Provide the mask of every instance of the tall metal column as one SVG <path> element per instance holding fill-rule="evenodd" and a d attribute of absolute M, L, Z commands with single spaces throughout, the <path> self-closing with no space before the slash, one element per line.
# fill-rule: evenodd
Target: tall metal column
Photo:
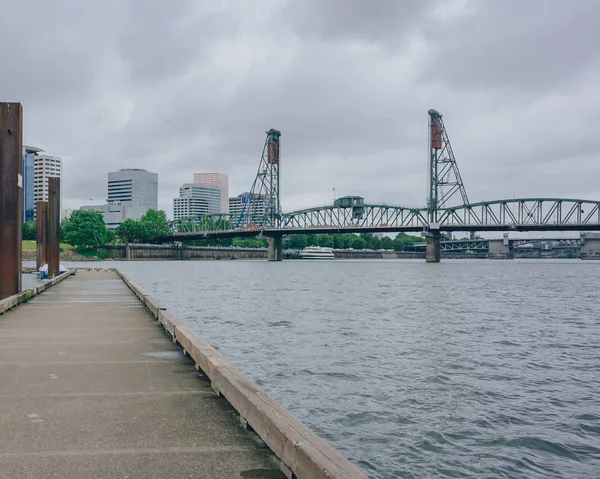
<path fill-rule="evenodd" d="M 49 177 L 48 182 L 48 246 L 47 254 L 48 264 L 48 279 L 59 275 L 60 261 L 59 252 L 60 254 L 60 177 Z"/>
<path fill-rule="evenodd" d="M 245 202 L 242 212 L 236 222 L 235 227 L 255 227 L 259 229 L 268 228 L 277 228 L 281 227 L 280 180 L 280 140 L 281 132 L 273 128 L 266 132 L 267 136 L 265 141 L 257 174 Z"/>
<path fill-rule="evenodd" d="M 45 263 L 47 263 L 48 235 L 48 202 L 44 201 L 37 201 L 36 206 L 36 266 L 38 270 Z"/>
<path fill-rule="evenodd" d="M 22 107 L 20 103 L 0 103 L 0 300 L 19 293 L 22 287 L 21 277 L 22 273 L 22 177 L 23 172 L 22 151 Z"/>
<path fill-rule="evenodd" d="M 461 197 L 463 204 L 469 203 L 467 195 L 441 114 L 433 108 L 428 111 L 429 117 L 429 163 L 428 167 L 429 189 L 427 201 L 428 217 L 428 225 L 425 232 L 426 238 L 426 261 L 436 263 L 440 261 L 441 252 L 440 245 L 441 234 L 440 229 L 440 210 L 456 195 Z"/>

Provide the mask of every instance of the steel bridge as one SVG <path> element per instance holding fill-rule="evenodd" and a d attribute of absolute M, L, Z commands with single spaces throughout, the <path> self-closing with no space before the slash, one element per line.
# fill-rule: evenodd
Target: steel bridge
<path fill-rule="evenodd" d="M 429 195 L 424 207 L 410 207 L 379 204 L 369 204 L 359 201 L 350 204 L 338 203 L 284 213 L 281 208 L 280 195 L 280 131 L 272 129 L 267 132 L 258 170 L 249 193 L 243 197 L 243 209 L 238 215 L 209 215 L 171 222 L 171 235 L 158 239 L 164 241 L 183 241 L 203 239 L 252 236 L 265 236 L 272 244 L 272 259 L 281 260 L 281 239 L 282 235 L 316 233 L 406 232 L 421 232 L 427 239 L 428 262 L 439 262 L 441 233 L 457 231 L 475 232 L 492 231 L 502 232 L 519 231 L 585 231 L 600 230 L 600 201 L 560 198 L 516 198 L 470 203 L 441 114 L 435 110 L 429 110 Z"/>
<path fill-rule="evenodd" d="M 230 215 L 210 215 L 172 223 L 173 238 L 198 239 L 225 237 L 288 234 L 355 232 L 420 232 L 428 229 L 427 208 L 413 208 L 398 206 L 364 204 L 357 207 L 344 207 L 328 205 L 282 214 L 279 227 L 253 225 L 236 227 L 237 218 Z M 476 203 L 440 209 L 438 229 L 445 232 L 462 231 L 583 231 L 600 230 L 600 201 L 593 201 L 577 199 L 527 198 Z"/>

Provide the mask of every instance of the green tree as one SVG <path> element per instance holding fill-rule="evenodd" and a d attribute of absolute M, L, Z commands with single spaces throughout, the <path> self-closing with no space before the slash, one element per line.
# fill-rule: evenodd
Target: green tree
<path fill-rule="evenodd" d="M 127 219 L 118 226 L 115 232 L 118 237 L 122 240 L 129 243 L 134 242 L 143 242 L 147 241 L 148 235 L 145 225 L 138 221 L 131 219 Z"/>
<path fill-rule="evenodd" d="M 233 238 L 233 246 L 249 248 L 262 248 L 267 247 L 267 242 L 265 239 L 251 238 Z"/>
<path fill-rule="evenodd" d="M 143 226 L 147 233 L 146 240 L 153 243 L 158 238 L 162 236 L 167 236 L 170 234 L 170 230 L 166 215 L 166 213 L 162 210 L 149 209 L 139 220 Z"/>
<path fill-rule="evenodd" d="M 36 240 L 36 222 L 34 221 L 29 221 L 22 224 L 22 239 L 25 240 Z"/>
<path fill-rule="evenodd" d="M 360 237 L 364 239 L 366 243 L 366 249 L 369 249 L 376 250 L 381 248 L 380 242 L 379 238 L 375 237 L 372 233 L 362 233 L 361 232 Z"/>
<path fill-rule="evenodd" d="M 60 240 L 62 242 L 67 242 L 66 237 L 66 231 L 69 227 L 70 217 L 62 220 L 60 224 L 59 230 Z"/>
<path fill-rule="evenodd" d="M 90 210 L 76 210 L 67 221 L 64 222 L 63 229 L 66 241 L 79 249 L 88 250 L 94 249 L 99 247 L 106 243 L 109 239 L 109 234 L 106 228 L 102 215 L 98 212 Z"/>
<path fill-rule="evenodd" d="M 346 248 L 345 243 L 345 239 L 343 234 L 335 234 L 337 235 L 333 235 L 333 248 L 338 249 L 342 249 Z"/>
<path fill-rule="evenodd" d="M 306 242 L 307 246 L 318 246 L 317 235 L 315 234 L 308 234 L 306 237 Z"/>
<path fill-rule="evenodd" d="M 334 245 L 333 238 L 331 235 L 327 234 L 316 234 L 316 239 L 318 246 L 332 248 Z"/>
<path fill-rule="evenodd" d="M 382 249 L 381 245 L 381 241 L 379 237 L 375 236 L 373 236 L 371 240 L 371 242 L 369 248 L 374 250 L 378 250 Z"/>
<path fill-rule="evenodd" d="M 350 247 L 360 250 L 365 249 L 367 245 L 367 243 L 365 239 L 359 236 L 355 235 L 353 235 L 352 241 Z"/>
<path fill-rule="evenodd" d="M 302 234 L 298 234 L 296 235 L 290 235 L 287 245 L 286 245 L 288 249 L 296 249 L 300 250 L 305 248 L 307 245 L 307 235 Z"/>
<path fill-rule="evenodd" d="M 107 229 L 105 237 L 105 241 L 104 244 L 110 244 L 114 242 L 116 236 L 114 231 L 109 229 Z"/>
<path fill-rule="evenodd" d="M 390 250 L 394 248 L 394 243 L 392 239 L 386 236 L 384 236 L 381 240 L 381 248 L 383 249 Z"/>
<path fill-rule="evenodd" d="M 425 239 L 419 236 L 415 236 L 404 233 L 399 233 L 393 241 L 394 249 L 397 251 L 401 251 L 408 247 L 413 245 L 416 243 L 420 243 L 425 241 Z"/>

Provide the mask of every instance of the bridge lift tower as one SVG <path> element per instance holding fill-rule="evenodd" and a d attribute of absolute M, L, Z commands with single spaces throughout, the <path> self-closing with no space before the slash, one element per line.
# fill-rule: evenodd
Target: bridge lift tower
<path fill-rule="evenodd" d="M 236 228 L 241 227 L 255 229 L 261 231 L 266 228 L 277 229 L 282 226 L 282 212 L 280 200 L 280 140 L 281 132 L 275 129 L 271 129 L 266 132 L 266 137 L 257 173 L 247 198 L 244 199 L 244 205 L 241 213 L 236 223 Z M 267 238 L 269 245 L 269 260 L 282 261 L 282 236 Z"/>
<path fill-rule="evenodd" d="M 428 171 L 429 181 L 429 191 L 427 200 L 428 220 L 428 228 L 426 232 L 427 245 L 426 250 L 426 262 L 440 262 L 440 244 L 439 209 L 447 205 L 453 197 L 460 195 L 463 204 L 469 203 L 466 191 L 441 114 L 433 108 L 428 111 L 429 117 L 429 167 Z"/>

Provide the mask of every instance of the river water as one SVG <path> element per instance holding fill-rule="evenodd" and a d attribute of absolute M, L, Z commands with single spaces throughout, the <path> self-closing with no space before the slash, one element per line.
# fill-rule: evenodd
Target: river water
<path fill-rule="evenodd" d="M 432 265 L 422 261 L 376 260 L 368 261 L 285 261 L 123 262 L 101 265 L 118 267 L 190 325 L 264 389 L 373 478 L 448 477 L 496 477 L 529 478 L 600 477 L 600 262 L 536 260 L 524 261 L 446 261 Z"/>

